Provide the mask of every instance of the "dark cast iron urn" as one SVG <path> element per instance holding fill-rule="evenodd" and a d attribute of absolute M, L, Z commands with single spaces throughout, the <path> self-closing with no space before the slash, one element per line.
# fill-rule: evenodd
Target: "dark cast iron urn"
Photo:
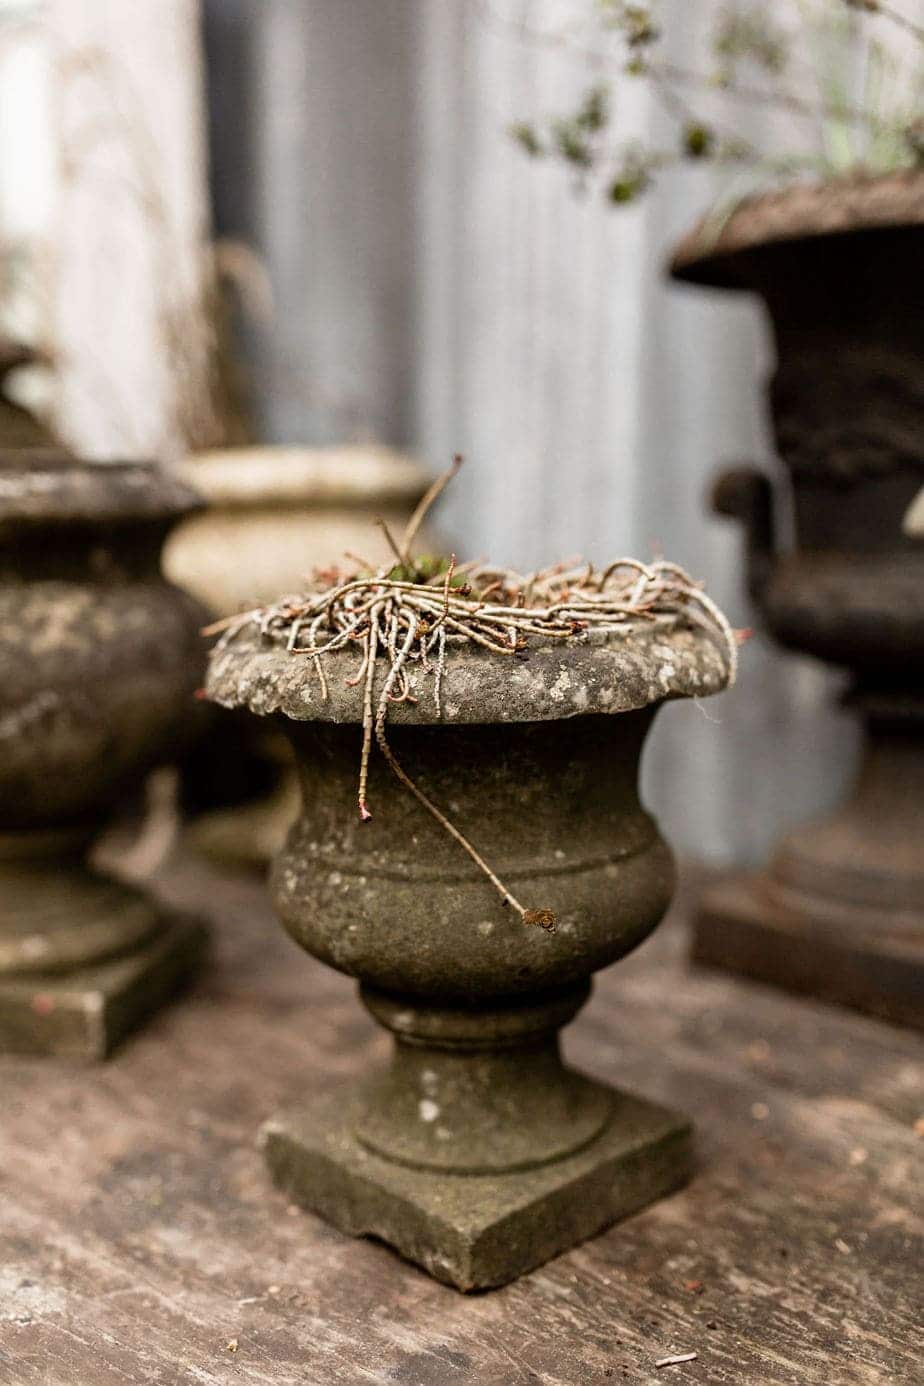
<path fill-rule="evenodd" d="M 144 892 L 99 873 L 86 862 L 90 847 L 119 801 L 153 765 L 168 758 L 194 713 L 193 693 L 202 676 L 204 654 L 197 631 L 203 614 L 196 603 L 160 576 L 160 548 L 171 526 L 198 503 L 192 492 L 151 465 L 80 463 L 59 454 L 0 454 L 0 1050 L 100 1059 L 188 976 L 202 953 L 204 929 L 193 920 L 168 915 Z"/>
<path fill-rule="evenodd" d="M 851 671 L 847 702 L 864 724 L 865 745 L 855 792 L 831 816 L 791 831 L 763 872 L 724 880 L 706 893 L 695 926 L 695 955 L 702 961 L 924 1027 L 924 544 L 905 521 L 924 480 L 924 172 L 798 189 L 744 203 L 714 239 L 696 231 L 679 246 L 672 267 L 675 277 L 695 283 L 753 290 L 765 300 L 773 325 L 778 360 L 768 393 L 778 452 L 788 471 L 775 482 L 755 469 L 738 468 L 719 478 L 714 495 L 716 510 L 740 519 L 747 529 L 749 590 L 769 630 L 782 644 Z M 774 516 L 786 513 L 794 538 L 785 545 L 775 533 Z"/>
<path fill-rule="evenodd" d="M 685 1118 L 573 1072 L 561 1059 L 558 1033 L 587 1001 L 592 973 L 626 955 L 656 927 L 671 897 L 674 881 L 671 854 L 637 795 L 638 758 L 657 706 L 663 699 L 717 693 L 728 680 L 727 650 L 708 633 L 677 624 L 636 630 L 609 643 L 531 648 L 522 662 L 470 648 L 450 649 L 444 672 L 441 717 L 413 675 L 419 701 L 396 703 L 389 715 L 389 743 L 409 776 L 456 821 L 519 898 L 558 916 L 556 933 L 524 923 L 441 826 L 421 808 L 380 757 L 372 762 L 368 791 L 373 818 L 360 822 L 356 799 L 363 689 L 346 685 L 357 664 L 352 653 L 329 654 L 327 699 L 320 695 L 312 662 L 257 636 L 239 636 L 212 656 L 206 689 L 218 703 L 277 717 L 292 741 L 301 779 L 303 809 L 272 872 L 272 892 L 279 915 L 294 940 L 315 957 L 359 980 L 361 1001 L 394 1039 L 390 1065 L 345 1092 L 319 1097 L 268 1122 L 262 1137 L 273 1178 L 290 1196 L 349 1233 L 375 1235 L 462 1291 L 502 1284 L 676 1187 L 689 1176 L 691 1131 Z"/>

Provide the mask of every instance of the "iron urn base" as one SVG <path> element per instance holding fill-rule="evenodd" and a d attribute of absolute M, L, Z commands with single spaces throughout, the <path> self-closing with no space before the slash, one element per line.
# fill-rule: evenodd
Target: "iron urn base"
<path fill-rule="evenodd" d="M 726 877 L 705 892 L 693 921 L 693 960 L 701 964 L 718 967 L 791 991 L 850 1007 L 895 1022 L 924 1030 L 924 935 L 919 931 L 888 927 L 889 921 L 868 916 L 868 927 L 845 929 L 841 920 L 826 917 L 824 912 L 780 901 L 769 872 Z"/>

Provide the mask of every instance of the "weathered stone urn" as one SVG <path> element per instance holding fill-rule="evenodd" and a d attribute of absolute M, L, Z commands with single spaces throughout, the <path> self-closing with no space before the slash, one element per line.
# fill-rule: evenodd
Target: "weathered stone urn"
<path fill-rule="evenodd" d="M 200 956 L 204 932 L 197 922 L 168 916 L 145 893 L 91 870 L 86 854 L 119 798 L 153 765 L 171 755 L 194 714 L 193 692 L 202 679 L 201 607 L 160 576 L 160 550 L 169 528 L 198 504 L 192 491 L 147 464 L 86 464 L 55 454 L 0 454 L 0 1049 L 99 1058 L 184 980 Z"/>
<path fill-rule="evenodd" d="M 522 662 L 466 648 L 448 654 L 440 720 L 428 692 L 389 714 L 389 743 L 407 772 L 453 819 L 527 907 L 556 911 L 557 933 L 526 925 L 380 759 L 372 763 L 368 795 L 374 817 L 362 823 L 357 815 L 356 780 L 360 748 L 361 690 L 345 684 L 357 661 L 332 653 L 328 667 L 329 699 L 321 700 L 311 663 L 257 637 L 240 635 L 211 658 L 207 688 L 213 700 L 279 719 L 293 743 L 301 781 L 303 808 L 271 873 L 273 900 L 287 931 L 313 956 L 359 980 L 361 1001 L 394 1038 L 391 1064 L 347 1092 L 333 1092 L 270 1121 L 262 1135 L 272 1176 L 294 1198 L 350 1234 L 373 1234 L 462 1291 L 502 1284 L 681 1184 L 690 1170 L 690 1128 L 685 1118 L 575 1073 L 560 1058 L 558 1033 L 587 1000 L 592 973 L 624 956 L 654 929 L 672 896 L 674 873 L 670 851 L 637 796 L 638 759 L 658 704 L 669 698 L 715 693 L 727 682 L 726 652 L 708 633 L 675 625 L 647 628 L 610 643 L 535 647 Z"/>
<path fill-rule="evenodd" d="M 848 802 L 825 820 L 801 826 L 785 838 L 765 872 L 725 880 L 707 893 L 696 924 L 695 951 L 699 959 L 914 1024 L 924 1025 L 924 545 L 906 516 L 924 480 L 924 319 L 920 290 L 924 245 L 924 173 L 801 188 L 743 204 L 715 238 L 694 231 L 675 253 L 673 275 L 689 282 L 755 291 L 766 301 L 778 354 L 768 396 L 778 450 L 787 470 L 773 482 L 758 470 L 740 467 L 719 478 L 713 504 L 746 524 L 749 590 L 769 629 L 781 643 L 849 670 L 853 678 L 847 700 L 864 724 L 865 746 L 857 787 Z"/>
<path fill-rule="evenodd" d="M 308 448 L 267 444 L 215 450 L 192 456 L 175 470 L 207 503 L 207 507 L 183 521 L 167 541 L 164 560 L 165 573 L 219 615 L 271 601 L 282 592 L 299 591 L 314 567 L 345 566 L 345 552 L 352 550 L 376 565 L 392 556 L 376 520 L 383 518 L 398 535 L 432 479 L 424 466 L 406 455 L 379 444 Z"/>
<path fill-rule="evenodd" d="M 390 560 L 391 552 L 377 520 L 382 518 L 398 536 L 432 480 L 426 468 L 408 455 L 378 444 L 310 448 L 263 444 L 211 450 L 191 457 L 175 470 L 207 503 L 207 507 L 187 517 L 168 538 L 164 558 L 165 573 L 219 615 L 268 602 L 282 592 L 299 591 L 314 568 L 343 567 L 348 550 L 376 565 Z M 191 821 L 187 836 L 192 847 L 215 860 L 264 868 L 279 850 L 296 811 L 298 795 L 287 743 L 275 732 L 251 733 L 250 753 L 229 766 L 226 751 L 229 719 L 222 715 L 212 735 L 200 739 L 184 774 L 184 806 Z M 426 553 L 433 539 L 425 530 L 417 544 Z M 246 743 L 248 731 L 236 724 L 239 742 Z"/>

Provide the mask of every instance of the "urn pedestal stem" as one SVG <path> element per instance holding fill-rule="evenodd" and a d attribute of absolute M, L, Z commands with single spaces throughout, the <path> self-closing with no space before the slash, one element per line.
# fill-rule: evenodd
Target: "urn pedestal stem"
<path fill-rule="evenodd" d="M 558 1030 L 582 1005 L 590 989 L 586 983 L 546 1000 L 486 1008 L 423 1008 L 412 998 L 386 996 L 363 987 L 361 997 L 376 1019 L 395 1034 L 390 1064 L 341 1096 L 320 1099 L 268 1121 L 261 1134 L 274 1180 L 292 1197 L 351 1235 L 376 1235 L 441 1279 L 465 1291 L 503 1284 L 683 1184 L 691 1173 L 691 1123 L 674 1113 L 590 1079 L 568 1067 L 560 1056 Z"/>
<path fill-rule="evenodd" d="M 366 1149 L 404 1165 L 459 1174 L 502 1174 L 539 1167 L 579 1151 L 601 1133 L 613 1113 L 613 1092 L 566 1068 L 560 1053 L 558 1029 L 572 1019 L 589 994 L 588 982 L 549 998 L 501 1008 L 423 1008 L 413 998 L 388 996 L 362 987 L 361 998 L 375 1019 L 395 1035 L 389 1069 L 369 1081 L 363 1091 L 355 1136 Z"/>

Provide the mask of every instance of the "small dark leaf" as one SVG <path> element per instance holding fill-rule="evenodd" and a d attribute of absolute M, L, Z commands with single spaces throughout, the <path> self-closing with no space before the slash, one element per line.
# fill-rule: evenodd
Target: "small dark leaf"
<path fill-rule="evenodd" d="M 628 44 L 633 47 L 641 47 L 651 45 L 660 37 L 659 31 L 653 21 L 650 9 L 643 5 L 626 4 L 623 11 L 623 24 Z"/>
<path fill-rule="evenodd" d="M 605 128 L 609 120 L 608 97 L 607 89 L 601 85 L 589 90 L 586 94 L 574 122 L 577 127 L 589 133 L 595 133 Z"/>
<path fill-rule="evenodd" d="M 513 139 L 532 157 L 538 157 L 544 154 L 545 150 L 534 127 L 526 122 L 520 122 L 511 127 L 510 132 Z"/>
<path fill-rule="evenodd" d="M 608 200 L 615 204 L 625 204 L 635 201 L 646 189 L 650 180 L 646 170 L 639 168 L 629 168 L 624 170 L 611 181 L 607 190 Z"/>
<path fill-rule="evenodd" d="M 689 122 L 684 127 L 682 133 L 683 150 L 686 156 L 690 158 L 699 159 L 708 157 L 713 151 L 715 143 L 713 132 L 704 124 L 697 122 Z"/>
<path fill-rule="evenodd" d="M 728 78 L 738 62 L 747 61 L 772 74 L 779 74 L 785 69 L 789 56 L 787 34 L 770 17 L 755 8 L 741 11 L 729 10 L 723 15 L 713 38 L 713 49 L 720 61 L 720 71 Z"/>
<path fill-rule="evenodd" d="M 568 162 L 580 168 L 589 168 L 592 164 L 592 154 L 584 133 L 575 120 L 558 120 L 553 127 L 553 135 L 558 152 Z"/>

